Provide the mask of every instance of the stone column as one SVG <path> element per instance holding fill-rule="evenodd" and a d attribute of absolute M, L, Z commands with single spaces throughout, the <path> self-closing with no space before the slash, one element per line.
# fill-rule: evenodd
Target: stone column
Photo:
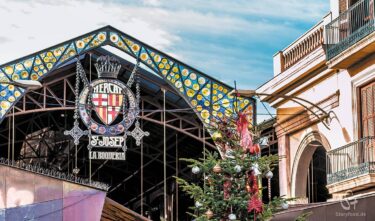
<path fill-rule="evenodd" d="M 290 197 L 291 196 L 290 187 L 291 182 L 290 171 L 290 167 L 289 146 L 289 138 L 288 136 L 284 134 L 285 135 L 278 136 L 278 153 L 280 158 L 279 165 L 279 180 L 280 196 Z"/>

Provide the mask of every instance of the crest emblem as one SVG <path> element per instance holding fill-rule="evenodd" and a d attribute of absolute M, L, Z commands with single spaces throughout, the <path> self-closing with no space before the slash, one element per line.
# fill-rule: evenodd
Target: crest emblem
<path fill-rule="evenodd" d="M 134 122 L 137 115 L 137 108 L 136 97 L 129 87 L 121 81 L 116 79 L 121 68 L 121 64 L 116 59 L 106 56 L 108 57 L 100 57 L 95 65 L 99 78 L 86 85 L 81 92 L 79 99 L 79 113 L 81 118 L 87 127 L 97 134 L 109 136 L 118 135 L 127 131 Z M 123 119 L 115 121 L 121 114 Z M 92 114 L 87 107 L 91 106 Z M 95 121 L 94 115 L 98 116 Z"/>
<path fill-rule="evenodd" d="M 95 111 L 97 115 L 100 119 L 105 125 L 110 125 L 117 117 L 120 111 L 123 104 L 123 95 L 120 93 L 93 93 L 92 96 L 92 103 Z M 95 86 L 94 91 L 99 91 L 100 88 L 103 88 L 103 86 L 111 87 L 113 88 L 118 86 L 114 84 L 110 83 L 103 83 Z M 122 89 L 118 91 L 122 92 Z"/>
<path fill-rule="evenodd" d="M 89 82 L 83 69 L 79 61 L 77 63 L 76 99 L 75 116 L 74 114 L 75 124 L 72 130 L 66 132 L 67 135 L 71 135 L 75 140 L 75 144 L 79 144 L 79 138 L 83 135 L 88 135 L 89 139 L 88 149 L 90 150 L 89 155 L 89 159 L 102 159 L 125 160 L 126 144 L 126 140 L 129 135 L 136 140 L 136 145 L 140 145 L 141 138 L 150 134 L 142 130 L 139 123 L 139 111 L 140 91 L 139 80 L 136 81 L 136 86 L 137 94 L 135 95 L 130 88 L 135 78 L 139 79 L 136 73 L 139 63 L 137 63 L 129 79 L 127 84 L 117 79 L 118 74 L 121 68 L 121 64 L 113 57 L 105 56 L 107 57 L 100 57 L 95 65 L 98 73 L 98 79 Z M 84 131 L 80 130 L 77 118 L 81 118 L 88 130 Z M 107 148 L 119 148 L 120 146 L 124 152 L 108 152 Z M 79 84 L 79 78 L 85 85 L 78 98 Z M 133 124 L 136 121 L 133 131 L 127 131 Z M 101 151 L 93 151 L 92 148 L 99 148 Z"/>

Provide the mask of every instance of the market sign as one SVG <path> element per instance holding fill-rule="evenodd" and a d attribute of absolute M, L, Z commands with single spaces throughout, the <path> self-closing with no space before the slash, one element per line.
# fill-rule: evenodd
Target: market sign
<path fill-rule="evenodd" d="M 89 154 L 89 159 L 98 160 L 126 160 L 126 157 L 125 152 L 108 152 L 94 151 L 90 151 Z"/>
<path fill-rule="evenodd" d="M 108 56 L 98 58 L 96 65 L 99 79 L 89 82 L 83 69 L 79 62 L 77 62 L 77 75 L 76 92 L 78 92 L 79 84 L 79 78 L 84 82 L 84 87 L 80 94 L 76 99 L 75 121 L 74 126 L 70 131 L 66 131 L 65 134 L 70 135 L 74 138 L 75 144 L 79 143 L 80 136 L 88 135 L 89 139 L 89 159 L 98 160 L 125 160 L 127 147 L 126 142 L 128 136 L 133 137 L 136 141 L 136 145 L 140 146 L 140 141 L 144 136 L 148 136 L 149 132 L 144 132 L 140 127 L 139 120 L 139 110 L 140 92 L 139 81 L 136 82 L 136 96 L 130 88 L 132 84 L 137 76 L 136 71 L 138 65 L 136 65 L 127 84 L 116 79 L 121 68 L 121 64 L 115 59 Z M 80 117 L 89 130 L 83 131 L 79 128 L 77 120 Z M 136 122 L 133 131 L 128 130 Z"/>
<path fill-rule="evenodd" d="M 91 136 L 91 140 L 90 143 L 91 147 L 112 147 L 116 148 L 121 147 L 123 146 L 125 141 L 124 137 L 120 136 L 107 137 L 105 136 L 98 136 L 95 135 Z"/>

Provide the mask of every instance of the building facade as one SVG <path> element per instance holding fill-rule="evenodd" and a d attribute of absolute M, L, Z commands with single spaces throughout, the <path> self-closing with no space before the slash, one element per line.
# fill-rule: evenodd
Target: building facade
<path fill-rule="evenodd" d="M 278 141 L 278 151 L 280 156 L 279 171 L 280 196 L 297 197 L 297 203 L 321 202 L 339 199 L 353 195 L 362 195 L 375 191 L 375 168 L 374 164 L 375 152 L 373 148 L 373 138 L 375 131 L 375 45 L 374 0 L 330 0 L 330 12 L 325 16 L 314 26 L 287 47 L 274 55 L 274 77 L 257 89 L 258 93 L 270 94 L 261 96 L 262 100 L 268 102 L 276 109 L 277 119 L 275 124 Z M 296 97 L 301 98 L 313 103 L 314 105 L 294 99 Z"/>

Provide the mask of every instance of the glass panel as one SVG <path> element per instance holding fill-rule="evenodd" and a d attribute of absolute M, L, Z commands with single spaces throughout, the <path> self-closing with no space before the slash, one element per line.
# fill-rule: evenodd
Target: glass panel
<path fill-rule="evenodd" d="M 8 209 L 6 210 L 5 215 L 6 220 L 34 220 L 43 221 L 62 220 L 63 209 L 62 205 L 62 201 L 60 198 L 59 200 L 55 200 L 46 202 L 27 205 L 25 206 Z"/>
<path fill-rule="evenodd" d="M 56 179 L 51 178 L 39 175 L 35 175 L 35 202 L 40 202 L 58 199 L 61 199 L 63 196 L 63 182 Z"/>
<path fill-rule="evenodd" d="M 77 220 L 88 221 L 95 220 L 99 220 L 103 206 L 105 198 L 105 194 L 104 192 L 93 189 L 83 186 L 66 182 L 64 182 L 64 197 L 63 204 L 64 210 L 63 219 L 64 221 Z M 91 211 L 88 213 L 83 213 L 80 211 Z"/>
<path fill-rule="evenodd" d="M 6 204 L 6 208 L 16 207 L 30 204 L 34 202 L 34 174 L 25 172 L 21 170 L 15 169 L 10 169 L 6 175 L 6 191 L 7 195 Z"/>
<path fill-rule="evenodd" d="M 5 166 L 0 166 L 0 209 L 1 209 L 5 208 L 6 204 L 6 184 L 5 175 L 7 172 L 8 168 Z M 1 211 L 0 213 L 0 218 L 1 216 Z M 1 221 L 1 217 L 0 219 Z"/>

